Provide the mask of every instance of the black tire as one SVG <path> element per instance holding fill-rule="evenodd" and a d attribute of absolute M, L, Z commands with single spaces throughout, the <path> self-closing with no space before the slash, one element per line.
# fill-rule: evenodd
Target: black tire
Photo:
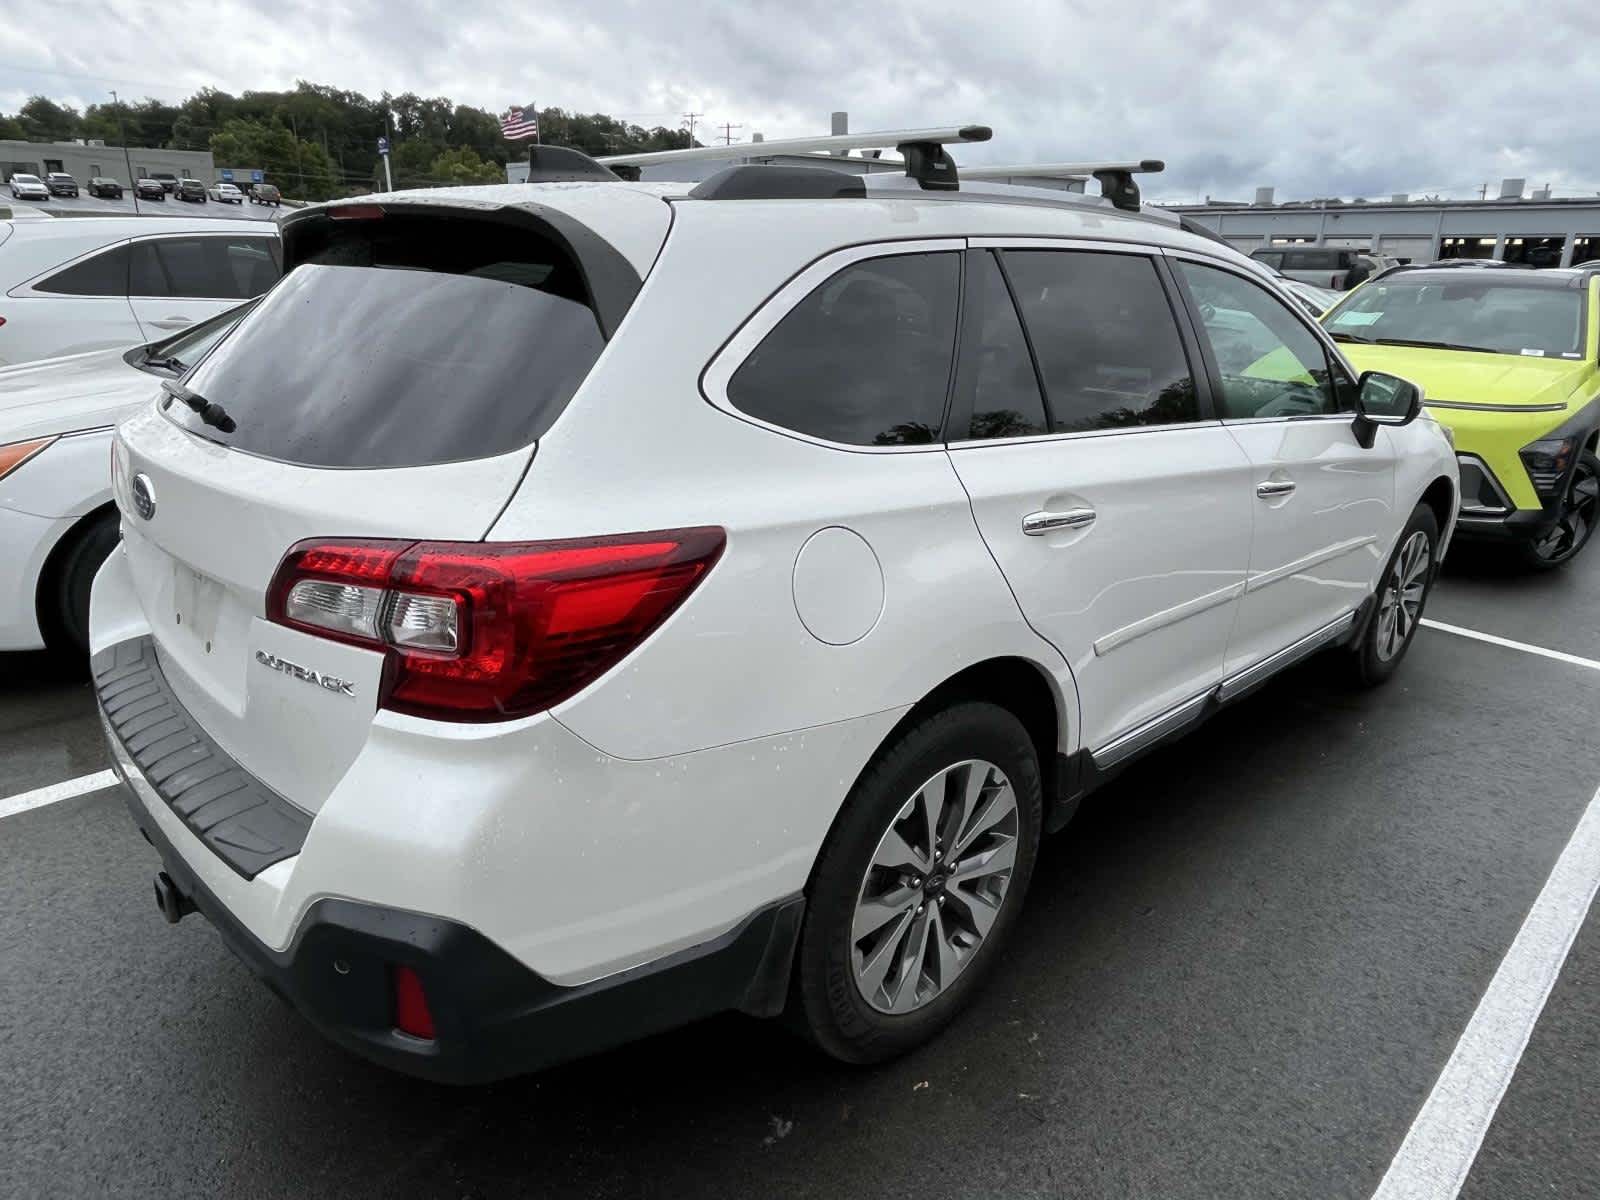
<path fill-rule="evenodd" d="M 1590 450 L 1581 453 L 1562 500 L 1562 510 L 1556 526 L 1544 537 L 1519 548 L 1519 560 L 1528 570 L 1541 571 L 1555 569 L 1573 561 L 1588 544 L 1600 519 L 1600 459 Z"/>
<path fill-rule="evenodd" d="M 1419 503 L 1401 533 L 1380 578 L 1376 607 L 1369 617 L 1359 643 L 1352 650 L 1354 680 L 1360 685 L 1370 687 L 1383 683 L 1392 676 L 1405 656 L 1416 633 L 1437 571 L 1439 532 L 1436 516 L 1428 505 Z M 1412 564 L 1400 561 L 1419 533 L 1425 536 L 1426 558 L 1419 575 L 1420 591 L 1414 610 L 1409 604 L 1397 601 L 1397 586 Z M 1390 637 L 1391 627 L 1398 630 L 1398 637 Z"/>
<path fill-rule="evenodd" d="M 96 574 L 121 537 L 116 513 L 106 513 L 73 531 L 69 541 L 55 552 L 41 597 L 41 612 L 47 644 L 59 653 L 81 657 L 87 655 L 89 642 L 88 620 L 91 588 Z"/>
<path fill-rule="evenodd" d="M 1039 845 L 1043 807 L 1038 756 L 1027 730 L 1010 712 L 988 702 L 960 702 L 917 721 L 881 749 L 857 781 L 819 855 L 808 890 L 808 904 L 796 959 L 792 1020 L 824 1051 L 839 1060 L 856 1063 L 878 1062 L 900 1055 L 934 1036 L 966 1006 L 1001 953 L 1025 897 Z M 879 844 L 911 798 L 942 772 L 976 758 L 1003 770 L 1016 800 L 1015 861 L 991 926 L 950 981 L 920 1007 L 896 1015 L 870 1005 L 855 977 L 852 929 L 860 893 Z M 964 910 L 958 893 L 951 893 L 958 903 L 936 911 L 950 915 Z M 928 958 L 919 957 L 917 981 Z"/>

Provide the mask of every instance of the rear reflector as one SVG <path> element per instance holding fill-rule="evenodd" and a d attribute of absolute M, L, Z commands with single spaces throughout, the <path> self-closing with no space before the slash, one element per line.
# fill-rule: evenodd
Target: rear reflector
<path fill-rule="evenodd" d="M 420 976 L 410 966 L 396 965 L 390 968 L 393 994 L 394 1027 L 402 1032 L 421 1039 L 433 1040 L 435 1036 L 434 1021 Z"/>
<path fill-rule="evenodd" d="M 706 527 L 607 537 L 531 543 L 471 543 L 320 540 L 297 543 L 281 563 L 267 596 L 267 619 L 307 632 L 384 651 L 389 657 L 379 704 L 392 710 L 443 720 L 492 722 L 544 710 L 574 695 L 622 660 L 683 602 L 719 557 L 726 541 L 722 528 Z"/>

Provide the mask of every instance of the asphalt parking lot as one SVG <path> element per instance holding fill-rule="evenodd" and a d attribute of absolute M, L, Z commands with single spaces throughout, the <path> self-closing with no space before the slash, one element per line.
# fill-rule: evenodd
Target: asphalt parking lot
<path fill-rule="evenodd" d="M 205 203 L 178 201 L 169 195 L 165 201 L 140 201 L 136 209 L 132 192 L 126 192 L 121 200 L 89 196 L 81 191 L 78 197 L 53 197 L 48 201 L 13 200 L 8 190 L 0 189 L 0 204 L 16 209 L 37 209 L 57 216 L 64 215 L 131 214 L 165 216 L 174 215 L 269 220 L 290 210 L 283 206 L 277 207 L 253 204 L 247 200 L 237 205 L 209 201 Z"/>
<path fill-rule="evenodd" d="M 1528 578 L 1457 555 L 1429 604 L 1433 621 L 1566 654 L 1564 659 L 1428 627 L 1393 683 L 1370 694 L 1344 689 L 1327 660 L 1312 662 L 1126 774 L 1045 847 L 1013 949 L 974 1009 L 932 1045 L 895 1064 L 863 1071 L 828 1062 L 773 1025 L 729 1016 L 514 1082 L 459 1091 L 388 1074 L 329 1045 L 252 978 L 200 918 L 165 927 L 149 897 L 156 856 L 138 837 L 115 789 L 104 788 L 0 817 L 0 1188 L 11 1195 L 669 1196 L 1368 1197 L 1396 1164 L 1384 1195 L 1453 1194 L 1407 1189 L 1401 1143 L 1425 1110 L 1460 1123 L 1459 1096 L 1484 1079 L 1485 1063 L 1456 1051 L 1464 1030 L 1520 1041 L 1478 1007 L 1536 906 L 1600 785 L 1595 713 L 1600 694 L 1600 551 L 1562 572 Z M 1591 917 L 1580 930 L 1474 1161 L 1461 1194 L 1476 1198 L 1597 1195 L 1600 1153 L 1592 1086 L 1600 1063 L 1600 928 Z M 88 684 L 43 656 L 0 657 L 0 798 L 92 775 L 106 766 Z"/>

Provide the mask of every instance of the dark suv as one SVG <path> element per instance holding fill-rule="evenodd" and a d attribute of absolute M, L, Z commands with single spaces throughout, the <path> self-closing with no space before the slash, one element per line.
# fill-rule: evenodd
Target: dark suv
<path fill-rule="evenodd" d="M 71 175 L 61 172 L 50 172 L 45 175 L 45 183 L 51 195 L 77 198 L 79 194 L 79 187 L 77 182 Z"/>
<path fill-rule="evenodd" d="M 176 187 L 173 193 L 176 199 L 194 202 L 206 203 L 208 198 L 205 184 L 199 180 L 185 178 L 177 182 Z"/>
<path fill-rule="evenodd" d="M 249 198 L 253 204 L 279 206 L 281 202 L 281 192 L 275 185 L 268 183 L 257 183 L 252 186 L 249 192 Z"/>
<path fill-rule="evenodd" d="M 1396 263 L 1355 249 L 1323 246 L 1277 246 L 1252 250 L 1250 257 L 1296 280 L 1337 291 L 1349 290 Z"/>
<path fill-rule="evenodd" d="M 124 189 L 119 181 L 112 178 L 95 176 L 88 180 L 87 191 L 91 197 L 122 199 Z"/>

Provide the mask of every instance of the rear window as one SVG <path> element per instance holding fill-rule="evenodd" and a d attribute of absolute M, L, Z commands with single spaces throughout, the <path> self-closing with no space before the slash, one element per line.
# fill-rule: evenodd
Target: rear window
<path fill-rule="evenodd" d="M 330 222 L 335 228 L 312 255 L 279 283 L 185 382 L 192 390 L 224 409 L 234 426 L 229 433 L 206 423 L 179 402 L 167 404 L 168 416 L 196 434 L 249 453 L 306 466 L 374 468 L 416 466 L 488 457 L 526 446 L 542 435 L 582 383 L 605 342 L 577 268 L 559 245 L 533 232 L 496 223 L 392 215 L 380 221 Z"/>

